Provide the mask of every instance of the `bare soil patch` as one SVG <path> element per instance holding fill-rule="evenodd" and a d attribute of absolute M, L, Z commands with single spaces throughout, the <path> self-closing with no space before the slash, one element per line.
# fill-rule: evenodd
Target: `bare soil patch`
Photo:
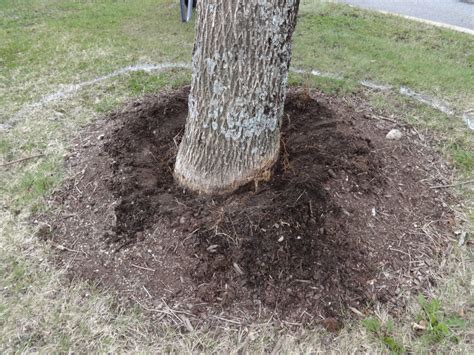
<path fill-rule="evenodd" d="M 175 185 L 172 176 L 174 159 L 186 119 L 188 87 L 176 91 L 144 97 L 88 127 L 79 134 L 67 163 L 72 175 L 65 185 L 54 193 L 50 202 L 53 213 L 46 218 L 51 228 L 40 227 L 38 235 L 58 247 L 57 261 L 67 267 L 69 276 L 90 280 L 117 292 L 122 299 L 137 302 L 158 317 L 168 316 L 176 322 L 199 324 L 226 319 L 236 323 L 272 320 L 293 323 L 329 322 L 332 328 L 354 309 L 366 314 L 376 301 L 391 305 L 394 313 L 401 309 L 407 295 L 421 290 L 435 281 L 431 276 L 437 261 L 444 251 L 451 234 L 453 215 L 448 205 L 454 201 L 446 189 L 431 189 L 430 185 L 447 183 L 437 179 L 447 167 L 420 139 L 416 131 L 401 126 L 402 140 L 389 140 L 384 137 L 396 124 L 382 120 L 375 120 L 362 98 L 343 99 L 324 95 L 320 92 L 291 89 L 288 95 L 282 129 L 282 151 L 270 181 L 250 184 L 227 196 L 199 196 Z"/>

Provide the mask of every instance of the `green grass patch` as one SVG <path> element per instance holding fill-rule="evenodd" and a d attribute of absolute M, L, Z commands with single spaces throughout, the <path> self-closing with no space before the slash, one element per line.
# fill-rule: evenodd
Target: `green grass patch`
<path fill-rule="evenodd" d="M 308 73 L 293 73 L 295 72 L 289 74 L 289 79 L 288 81 L 289 85 L 306 87 L 307 88 L 317 88 L 322 91 L 328 94 L 337 94 L 342 95 L 347 94 L 354 93 L 359 87 L 358 83 L 352 80 L 332 78 L 327 78 L 325 77 L 312 75 Z"/>
<path fill-rule="evenodd" d="M 428 300 L 421 296 L 419 298 L 419 303 L 421 307 L 421 310 L 417 318 L 417 322 L 425 328 L 422 334 L 422 339 L 429 344 L 433 344 L 440 343 L 444 341 L 449 341 L 457 344 L 460 340 L 456 333 L 465 328 L 467 322 L 456 315 L 446 315 L 442 309 L 439 300 L 435 299 Z"/>
<path fill-rule="evenodd" d="M 0 136 L 0 155 L 6 159 L 6 160 L 10 160 L 12 156 L 10 154 L 12 146 L 8 139 L 4 136 Z"/>
<path fill-rule="evenodd" d="M 450 147 L 451 153 L 456 164 L 456 165 L 466 173 L 474 173 L 474 150 L 466 150 L 466 145 L 457 143 L 453 143 Z"/>
<path fill-rule="evenodd" d="M 403 354 L 407 351 L 404 346 L 400 341 L 395 338 L 394 333 L 394 322 L 390 319 L 383 323 L 378 319 L 370 317 L 363 320 L 362 323 L 366 330 L 370 333 L 377 339 L 393 354 Z"/>
<path fill-rule="evenodd" d="M 0 94 L 0 106 L 14 105 L 13 109 L 55 90 L 60 85 L 89 80 L 95 77 L 108 74 L 116 69 L 138 63 L 153 63 L 189 60 L 192 51 L 194 28 L 192 24 L 182 25 L 179 16 L 179 8 L 174 1 L 156 1 L 150 0 L 132 1 L 71 1 L 39 0 L 28 2 L 9 0 L 0 4 L 0 55 L 0 65 L 3 69 L 0 78 L 11 87 Z M 0 116 L 0 123 L 8 118 Z"/>
<path fill-rule="evenodd" d="M 372 80 L 398 86 L 405 85 L 413 89 L 441 97 L 446 97 L 455 104 L 465 106 L 474 101 L 473 91 L 474 83 L 474 43 L 472 36 L 442 29 L 392 16 L 388 16 L 335 4 L 313 1 L 303 1 L 297 30 L 294 37 L 294 64 L 316 68 L 320 70 L 340 74 L 354 80 Z"/>
<path fill-rule="evenodd" d="M 5 204 L 10 209 L 16 213 L 23 208 L 28 208 L 32 213 L 37 212 L 43 208 L 43 204 L 42 197 L 47 195 L 54 187 L 62 181 L 62 173 L 61 168 L 62 162 L 60 157 L 55 156 L 40 158 L 39 163 L 32 163 L 26 162 L 17 164 L 25 164 L 26 168 L 20 170 L 17 176 L 9 181 L 5 181 L 5 183 L 0 189 L 0 191 L 5 198 Z"/>
<path fill-rule="evenodd" d="M 27 289 L 32 282 L 31 277 L 28 276 L 28 266 L 20 261 L 14 256 L 9 256 L 5 261 L 4 268 L 0 271 L 0 275 L 5 281 L 5 283 L 11 285 L 8 290 L 11 292 L 20 293 Z"/>
<path fill-rule="evenodd" d="M 158 74 L 149 73 L 144 71 L 140 71 L 131 73 L 127 83 L 129 91 L 134 95 L 141 95 L 149 93 L 157 92 L 165 88 L 176 88 L 190 82 L 191 78 L 190 72 L 179 70 L 172 70 Z"/>
<path fill-rule="evenodd" d="M 11 88 L 0 95 L 0 105 L 23 104 L 46 93 L 43 89 L 84 80 L 109 73 L 115 69 L 140 62 L 189 61 L 192 49 L 194 25 L 180 23 L 177 2 L 145 0 L 133 2 L 117 1 L 70 1 L 39 0 L 28 2 L 8 0 L 0 3 L 0 13 L 3 19 L 0 25 L 0 63 L 3 68 L 2 78 Z M 469 35 L 437 28 L 394 17 L 381 15 L 340 5 L 308 0 L 302 2 L 299 21 L 294 37 L 294 65 L 338 74 L 353 81 L 368 79 L 395 85 L 403 85 L 441 97 L 447 97 L 451 102 L 464 108 L 474 100 L 471 88 L 474 87 L 474 45 Z"/>

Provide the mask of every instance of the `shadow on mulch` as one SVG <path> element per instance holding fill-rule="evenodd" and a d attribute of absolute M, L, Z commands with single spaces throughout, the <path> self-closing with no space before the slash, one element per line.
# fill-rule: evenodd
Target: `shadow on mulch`
<path fill-rule="evenodd" d="M 312 91 L 291 89 L 288 95 L 282 129 L 282 151 L 271 181 L 257 185 L 250 184 L 227 196 L 200 196 L 175 186 L 172 175 L 174 159 L 186 119 L 188 87 L 172 92 L 144 97 L 85 129 L 78 137 L 67 161 L 71 178 L 51 198 L 52 213 L 46 219 L 51 228 L 40 228 L 38 235 L 58 247 L 57 261 L 67 267 L 68 275 L 94 281 L 116 292 L 122 299 L 137 302 L 160 318 L 169 315 L 177 322 L 186 318 L 195 325 L 225 319 L 238 323 L 272 320 L 290 323 L 312 323 L 327 319 L 343 320 L 351 311 L 367 313 L 375 302 L 387 304 L 395 313 L 402 308 L 407 295 L 418 292 L 432 283 L 433 260 L 442 255 L 451 232 L 453 214 L 447 206 L 453 200 L 448 191 L 430 188 L 430 184 L 446 183 L 432 176 L 446 167 L 409 127 L 401 127 L 404 134 L 401 140 L 387 140 L 384 135 L 396 124 L 382 120 L 375 120 L 361 98 L 353 98 L 351 102 Z"/>

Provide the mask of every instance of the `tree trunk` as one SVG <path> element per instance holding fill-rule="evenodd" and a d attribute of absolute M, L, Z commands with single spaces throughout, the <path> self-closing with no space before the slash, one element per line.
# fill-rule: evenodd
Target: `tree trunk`
<path fill-rule="evenodd" d="M 278 157 L 280 141 L 280 126 L 286 94 L 288 72 L 291 56 L 291 37 L 295 27 L 299 0 L 199 0 L 197 7 L 198 14 L 193 59 L 193 72 L 189 104 L 189 111 L 184 135 L 178 151 L 175 167 L 175 177 L 180 184 L 192 190 L 208 193 L 218 193 L 229 192 L 246 183 L 269 175 L 269 170 Z"/>

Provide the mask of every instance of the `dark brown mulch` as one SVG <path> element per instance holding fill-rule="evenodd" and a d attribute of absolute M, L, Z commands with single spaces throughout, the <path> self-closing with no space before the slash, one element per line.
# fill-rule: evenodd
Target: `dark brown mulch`
<path fill-rule="evenodd" d="M 173 92 L 145 97 L 85 129 L 78 137 L 73 151 L 67 161 L 72 177 L 51 199 L 53 215 L 48 218 L 52 233 L 40 228 L 39 236 L 58 246 L 57 261 L 67 267 L 69 276 L 91 280 L 115 291 L 124 299 L 135 301 L 160 316 L 167 314 L 175 319 L 184 316 L 194 324 L 219 319 L 229 319 L 238 322 L 262 321 L 270 319 L 300 323 L 310 323 L 326 319 L 340 321 L 353 309 L 366 313 L 375 302 L 389 304 L 394 311 L 401 308 L 407 294 L 420 291 L 434 281 L 430 274 L 449 238 L 454 215 L 446 205 L 453 201 L 446 190 L 430 189 L 430 184 L 440 184 L 434 172 L 445 168 L 433 152 L 420 141 L 416 132 L 404 126 L 402 140 L 386 140 L 385 135 L 395 124 L 382 120 L 374 120 L 362 99 L 352 98 L 350 102 L 313 91 L 290 89 L 284 115 L 281 155 L 269 182 L 246 186 L 227 196 L 199 196 L 175 185 L 172 176 L 174 158 L 186 118 L 188 87 Z"/>

